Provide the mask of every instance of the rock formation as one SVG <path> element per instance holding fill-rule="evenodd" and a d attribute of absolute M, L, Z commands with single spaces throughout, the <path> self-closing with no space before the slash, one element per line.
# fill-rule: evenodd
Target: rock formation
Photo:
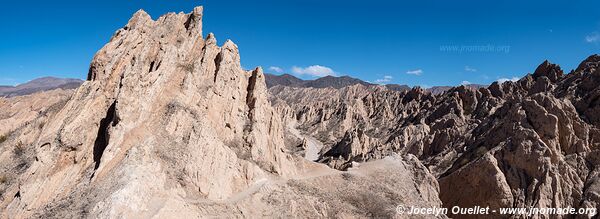
<path fill-rule="evenodd" d="M 437 178 L 440 184 L 440 197 L 445 207 L 459 206 L 470 207 L 477 205 L 495 207 L 596 207 L 598 203 L 598 169 L 597 154 L 600 143 L 599 115 L 600 59 L 598 55 L 593 55 L 582 62 L 575 71 L 565 75 L 559 66 L 545 61 L 534 72 L 515 82 L 495 83 L 486 88 L 470 89 L 464 86 L 453 88 L 439 95 L 433 95 L 419 88 L 401 92 L 358 85 L 337 89 L 312 89 L 278 86 L 271 88 L 272 98 L 285 120 L 299 123 L 296 128 L 315 137 L 326 144 L 320 154 L 320 161 L 340 170 L 351 168 L 353 163 L 379 159 L 392 154 L 411 154 L 417 156 Z"/>
<path fill-rule="evenodd" d="M 439 185 L 433 176 L 414 156 L 390 156 L 382 161 L 365 164 L 364 169 L 341 172 L 291 154 L 285 146 L 285 130 L 279 114 L 271 105 L 262 68 L 246 71 L 241 68 L 237 45 L 228 40 L 220 47 L 213 33 L 203 37 L 202 29 L 203 9 L 199 6 L 190 13 L 170 13 L 154 20 L 144 11 L 138 11 L 93 58 L 86 81 L 72 94 L 68 91 L 45 92 L 17 98 L 0 99 L 0 124 L 8 124 L 0 129 L 0 163 L 10 164 L 19 159 L 19 165 L 6 165 L 2 171 L 0 208 L 3 218 L 89 217 L 93 218 L 136 217 L 256 217 L 290 215 L 309 217 L 331 217 L 335 215 L 393 217 L 398 204 L 417 203 L 424 206 L 442 206 L 438 196 Z M 51 98 L 43 103 L 37 103 L 44 98 Z"/>
<path fill-rule="evenodd" d="M 397 205 L 427 207 L 477 206 L 504 207 L 598 207 L 600 190 L 600 85 L 600 56 L 593 54 L 567 75 L 558 65 L 545 61 L 532 73 L 515 82 L 494 83 L 487 87 L 462 86 L 440 89 L 439 93 L 417 87 L 409 89 L 363 83 L 350 78 L 331 77 L 307 82 L 293 77 L 278 78 L 267 87 L 267 77 L 260 67 L 246 72 L 241 68 L 238 47 L 231 41 L 218 45 L 214 34 L 202 34 L 202 7 L 190 13 L 170 13 L 154 20 L 145 11 L 138 11 L 93 58 L 86 81 L 76 90 L 57 90 L 0 99 L 0 217 L 7 218 L 217 217 L 314 217 L 405 218 L 394 211 Z M 560 218 L 555 215 L 536 215 L 540 218 Z M 515 215 L 491 215 L 495 218 L 523 216 Z M 590 215 L 566 215 L 585 219 Z"/>

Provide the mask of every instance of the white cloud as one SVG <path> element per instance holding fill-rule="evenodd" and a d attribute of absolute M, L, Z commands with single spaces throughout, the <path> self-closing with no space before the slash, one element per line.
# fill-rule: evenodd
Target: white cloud
<path fill-rule="evenodd" d="M 406 74 L 408 74 L 420 76 L 423 72 L 423 70 L 421 69 L 417 69 L 415 70 L 407 71 Z"/>
<path fill-rule="evenodd" d="M 497 80 L 500 84 L 501 84 L 508 81 L 512 81 L 514 82 L 519 80 L 519 78 L 517 77 L 513 77 L 511 78 L 501 78 Z"/>
<path fill-rule="evenodd" d="M 461 85 L 469 85 L 472 83 L 468 81 L 463 81 L 462 80 Z"/>
<path fill-rule="evenodd" d="M 475 69 L 469 66 L 465 66 L 465 71 L 470 72 L 475 72 L 478 70 L 476 69 Z"/>
<path fill-rule="evenodd" d="M 268 68 L 269 70 L 274 72 L 277 73 L 282 73 L 283 71 L 283 69 L 279 67 L 275 66 L 272 66 Z"/>
<path fill-rule="evenodd" d="M 392 82 L 390 81 L 394 78 L 392 76 L 386 75 L 384 77 L 379 79 L 375 80 L 375 83 L 379 84 L 383 84 L 385 83 Z"/>
<path fill-rule="evenodd" d="M 585 37 L 586 42 L 591 43 L 595 43 L 600 42 L 600 32 L 593 32 L 593 33 Z"/>
<path fill-rule="evenodd" d="M 334 76 L 338 74 L 332 69 L 328 67 L 319 65 L 311 65 L 313 66 L 306 67 L 306 68 L 294 66 L 292 68 L 292 72 L 299 75 L 308 75 L 317 77 L 321 77 L 330 75 Z"/>

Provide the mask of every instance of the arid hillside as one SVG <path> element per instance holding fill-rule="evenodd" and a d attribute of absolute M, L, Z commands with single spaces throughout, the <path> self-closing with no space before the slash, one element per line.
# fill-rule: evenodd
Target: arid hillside
<path fill-rule="evenodd" d="M 598 204 L 599 178 L 598 150 L 600 146 L 600 56 L 594 54 L 582 62 L 577 69 L 567 74 L 557 65 L 544 61 L 534 72 L 515 82 L 495 83 L 486 88 L 474 89 L 460 86 L 436 95 L 418 88 L 399 92 L 380 87 L 355 85 L 339 89 L 327 88 L 322 89 L 275 86 L 270 89 L 274 106 L 287 124 L 295 124 L 293 131 L 312 137 L 323 144 L 317 160 L 339 170 L 346 170 L 358 163 L 381 159 L 387 156 L 411 154 L 419 158 L 440 183 L 440 198 L 445 207 L 459 206 L 468 207 L 472 206 L 562 208 L 571 206 L 596 208 Z M 290 138 L 289 143 L 300 148 L 306 147 L 306 140 L 299 144 L 297 139 Z"/>
<path fill-rule="evenodd" d="M 287 123 L 271 105 L 262 68 L 246 71 L 241 68 L 238 46 L 229 40 L 219 45 L 214 35 L 202 33 L 203 7 L 197 7 L 190 14 L 170 13 L 155 19 L 142 10 L 138 11 L 123 28 L 116 31 L 111 39 L 93 58 L 87 80 L 75 90 L 57 90 L 10 98 L 0 98 L 0 214 L 2 218 L 109 218 L 256 217 L 397 217 L 395 209 L 398 204 L 441 207 L 438 181 L 414 155 L 393 155 L 347 171 L 341 171 L 313 161 L 316 157 L 302 157 L 285 145 Z M 312 156 L 319 156 L 313 149 Z"/>
<path fill-rule="evenodd" d="M 24 93 L 4 95 L 0 99 L 0 218 L 367 218 L 407 218 L 396 211 L 397 206 L 437 207 L 472 206 L 542 208 L 597 208 L 600 201 L 600 55 L 591 55 L 570 73 L 564 73 L 560 66 L 545 61 L 520 80 L 481 86 L 477 85 L 428 89 L 396 85 L 376 85 L 349 77 L 325 77 L 313 80 L 302 80 L 290 75 L 265 75 L 261 67 L 246 71 L 241 67 L 238 46 L 228 39 L 220 45 L 215 36 L 202 30 L 203 8 L 198 6 L 190 13 L 169 13 L 154 19 L 141 9 L 93 57 L 86 80 L 82 85 L 42 89 L 33 85 Z M 589 215 L 535 215 L 536 218 L 589 218 Z M 449 215 L 437 218 L 482 218 L 475 215 Z M 520 215 L 493 215 L 487 218 L 524 218 Z"/>

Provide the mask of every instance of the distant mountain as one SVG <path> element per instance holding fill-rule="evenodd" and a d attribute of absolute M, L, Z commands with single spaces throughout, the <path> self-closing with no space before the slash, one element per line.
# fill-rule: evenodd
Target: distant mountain
<path fill-rule="evenodd" d="M 451 86 L 435 86 L 425 89 L 427 91 L 435 95 L 436 94 L 440 94 L 452 88 Z"/>
<path fill-rule="evenodd" d="M 392 90 L 399 91 L 403 91 L 410 90 L 411 88 L 411 87 L 407 85 L 392 84 L 388 84 L 384 86 L 387 87 L 385 88 Z"/>
<path fill-rule="evenodd" d="M 292 75 L 288 74 L 279 75 L 265 74 L 267 87 L 270 88 L 279 85 L 283 86 L 296 87 L 324 88 L 329 87 L 338 89 L 349 86 L 360 84 L 367 86 L 377 86 L 377 84 L 366 82 L 359 79 L 346 76 L 337 77 L 333 76 L 327 76 L 312 80 L 303 80 Z M 435 95 L 440 94 L 454 87 L 451 86 L 435 86 L 424 90 Z M 411 89 L 411 87 L 407 85 L 395 84 L 388 84 L 384 85 L 387 89 L 398 91 L 406 91 Z M 471 84 L 465 86 L 468 88 L 476 90 L 482 87 L 487 87 L 487 85 Z"/>
<path fill-rule="evenodd" d="M 454 87 L 452 86 L 434 86 L 430 88 L 425 89 L 427 90 L 426 91 L 430 92 L 435 95 L 443 93 L 448 90 L 449 90 Z M 487 87 L 488 85 L 473 84 L 469 84 L 467 85 L 463 85 L 467 88 L 474 90 L 478 90 L 478 89 L 483 87 Z"/>
<path fill-rule="evenodd" d="M 331 87 L 336 88 L 342 88 L 348 86 L 359 84 L 361 84 L 366 86 L 370 86 L 375 85 L 355 78 L 354 78 L 347 76 L 336 77 L 332 76 L 327 76 L 312 80 L 305 81 L 304 86 L 308 87 L 319 88 Z"/>
<path fill-rule="evenodd" d="M 0 97 L 10 97 L 26 95 L 42 91 L 54 90 L 59 88 L 64 89 L 72 89 L 77 88 L 84 82 L 79 79 L 70 79 L 50 77 L 44 77 L 42 78 L 35 79 L 26 83 L 15 86 L 0 86 Z"/>
<path fill-rule="evenodd" d="M 336 77 L 334 76 L 327 76 L 312 80 L 303 80 L 294 76 L 288 74 L 278 75 L 269 74 L 265 74 L 266 78 L 266 83 L 268 88 L 273 87 L 278 85 L 294 87 L 301 87 L 324 88 L 328 87 L 337 88 L 341 88 L 357 84 L 361 84 L 367 86 L 375 85 L 358 79 L 347 76 Z"/>
<path fill-rule="evenodd" d="M 295 86 L 304 83 L 304 80 L 298 78 L 294 76 L 288 74 L 278 75 L 269 74 L 265 74 L 267 87 L 273 87 L 277 85 L 288 86 Z"/>

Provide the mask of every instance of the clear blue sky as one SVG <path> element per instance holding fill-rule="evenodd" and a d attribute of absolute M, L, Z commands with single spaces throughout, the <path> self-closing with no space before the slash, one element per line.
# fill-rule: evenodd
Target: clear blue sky
<path fill-rule="evenodd" d="M 600 53 L 600 1 L 485 1 L 398 1 L 307 0 L 239 1 L 143 0 L 67 1 L 56 0 L 52 1 L 38 1 L 4 2 L 0 14 L 0 84 L 17 84 L 42 76 L 85 78 L 92 57 L 109 39 L 115 30 L 125 25 L 131 15 L 141 7 L 155 18 L 169 11 L 191 11 L 195 5 L 204 5 L 204 33 L 214 32 L 220 44 L 230 38 L 239 46 L 244 67 L 263 66 L 267 71 L 276 72 L 276 66 L 283 72 L 293 73 L 305 78 L 326 74 L 348 75 L 373 82 L 431 86 L 438 85 L 457 85 L 465 81 L 473 83 L 489 83 L 502 78 L 520 77 L 534 70 L 537 65 L 546 59 L 559 64 L 567 71 L 576 67 L 578 63 L 591 54 Z"/>

